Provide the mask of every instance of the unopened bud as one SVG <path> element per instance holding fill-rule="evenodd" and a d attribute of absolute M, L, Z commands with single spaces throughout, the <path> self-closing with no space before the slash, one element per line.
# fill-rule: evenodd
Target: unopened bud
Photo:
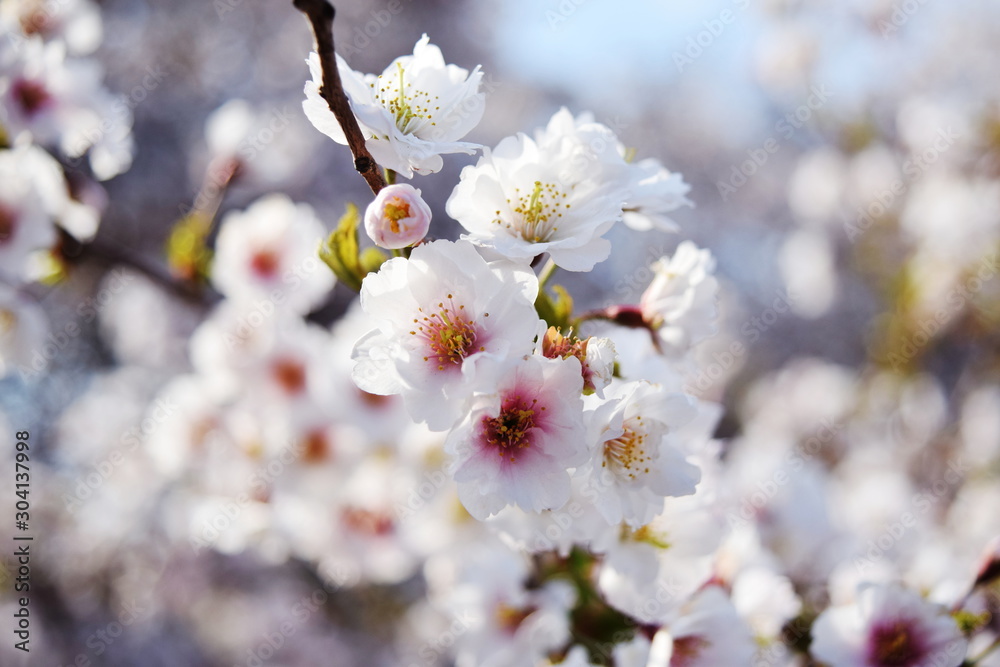
<path fill-rule="evenodd" d="M 428 230 L 432 214 L 429 207 L 420 195 L 420 191 L 407 184 L 393 184 L 382 189 L 374 200 L 368 207 L 365 214 L 365 228 L 368 235 L 377 246 L 389 249 L 398 249 L 413 245 L 424 238 Z"/>

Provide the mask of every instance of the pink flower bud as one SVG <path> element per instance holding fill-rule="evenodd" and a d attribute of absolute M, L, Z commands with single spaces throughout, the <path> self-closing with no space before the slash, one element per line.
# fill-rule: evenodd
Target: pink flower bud
<path fill-rule="evenodd" d="M 432 214 L 430 208 L 420 196 L 420 191 L 407 184 L 392 184 L 382 189 L 374 200 L 368 207 L 365 214 L 365 230 L 376 245 L 389 249 L 397 249 L 413 245 L 424 238 L 428 230 Z"/>

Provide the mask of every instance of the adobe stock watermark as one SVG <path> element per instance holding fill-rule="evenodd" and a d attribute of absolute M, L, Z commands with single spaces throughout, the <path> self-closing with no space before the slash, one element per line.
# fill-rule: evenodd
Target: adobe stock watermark
<path fill-rule="evenodd" d="M 264 632 L 256 645 L 246 649 L 245 658 L 234 664 L 233 667 L 261 667 L 275 656 L 309 619 L 313 615 L 325 605 L 329 597 L 326 591 L 321 588 L 317 588 L 310 595 L 304 596 L 295 602 L 288 610 L 288 620 L 281 622 L 276 630 Z"/>
<path fill-rule="evenodd" d="M 897 179 L 877 195 L 875 200 L 871 202 L 865 207 L 859 207 L 854 221 L 846 220 L 843 226 L 849 242 L 853 243 L 891 209 L 892 205 L 909 190 L 940 157 L 946 151 L 953 146 L 960 135 L 950 127 L 938 129 L 936 138 L 925 150 L 907 159 L 902 165 L 903 178 Z"/>
<path fill-rule="evenodd" d="M 97 463 L 91 464 L 92 471 L 77 478 L 71 492 L 64 493 L 62 499 L 68 512 L 73 513 L 101 487 L 125 462 L 130 454 L 136 450 L 147 438 L 174 415 L 179 407 L 168 398 L 157 398 L 138 425 L 131 428 L 121 435 L 120 446 L 113 449 Z"/>
<path fill-rule="evenodd" d="M 887 39 L 897 32 L 931 0 L 903 0 L 893 4 L 891 13 L 888 19 L 880 19 L 878 23 L 878 27 L 883 38 Z"/>
<path fill-rule="evenodd" d="M 182 203 L 178 208 L 181 215 L 185 216 L 195 211 L 212 210 L 219 202 L 241 167 L 251 163 L 281 134 L 290 126 L 293 113 L 287 106 L 271 109 L 264 120 L 255 120 L 256 127 L 248 132 L 236 148 L 236 154 L 230 158 L 213 160 L 208 167 L 203 183 L 192 204 Z"/>
<path fill-rule="evenodd" d="M 371 9 L 369 13 L 371 18 L 367 20 L 362 24 L 354 26 L 350 37 L 346 42 L 342 39 L 337 42 L 337 50 L 345 59 L 364 50 L 387 29 L 396 16 L 403 12 L 404 6 L 404 0 L 390 0 L 383 8 Z M 414 0 L 405 0 L 407 4 Z M 359 19 L 359 23 L 365 19 Z"/>
<path fill-rule="evenodd" d="M 254 331 L 265 324 L 269 320 L 279 311 L 279 307 L 288 299 L 290 295 L 302 285 L 305 279 L 323 266 L 323 270 L 327 269 L 316 257 L 307 256 L 288 269 L 282 274 L 281 281 L 285 289 L 274 289 L 268 295 L 254 301 L 247 311 L 237 321 L 235 331 L 224 335 L 224 340 L 229 350 L 235 350 L 251 337 Z"/>
<path fill-rule="evenodd" d="M 422 509 L 449 481 L 450 477 L 440 470 L 424 471 L 421 482 L 412 489 L 405 500 L 397 503 L 393 510 L 397 520 L 403 520 L 412 516 Z"/>
<path fill-rule="evenodd" d="M 932 483 L 929 488 L 914 495 L 909 502 L 913 509 L 903 512 L 895 521 L 885 524 L 882 532 L 875 538 L 868 541 L 864 555 L 855 557 L 853 563 L 856 570 L 862 574 L 875 567 L 876 563 L 886 557 L 907 532 L 917 526 L 917 518 L 930 512 L 954 487 L 962 482 L 970 468 L 960 460 L 952 460 L 941 478 Z"/>
<path fill-rule="evenodd" d="M 720 196 L 725 203 L 732 194 L 737 192 L 768 163 L 771 157 L 780 151 L 783 142 L 791 139 L 797 131 L 806 125 L 834 94 L 824 85 L 814 86 L 810 88 L 810 93 L 804 102 L 775 123 L 774 129 L 778 136 L 772 135 L 765 140 L 760 147 L 746 150 L 748 159 L 738 164 L 731 164 L 729 178 L 717 181 L 716 186 Z"/>
<path fill-rule="evenodd" d="M 948 325 L 955 316 L 963 311 L 968 301 L 981 291 L 986 283 L 996 276 L 998 269 L 998 254 L 994 252 L 984 258 L 979 264 L 975 273 L 951 289 L 945 297 L 946 306 L 936 311 L 932 316 L 922 320 L 916 330 L 904 339 L 896 350 L 889 354 L 886 361 L 894 370 L 899 371 L 903 368 Z"/>
<path fill-rule="evenodd" d="M 76 168 L 83 159 L 88 149 L 97 143 L 104 137 L 131 127 L 132 110 L 145 101 L 149 96 L 170 74 L 161 64 L 147 66 L 142 79 L 124 94 L 119 96 L 111 103 L 108 112 L 100 114 L 100 123 L 81 132 L 73 147 L 67 151 L 66 164 Z"/>
<path fill-rule="evenodd" d="M 793 291 L 778 292 L 767 307 L 755 315 L 747 319 L 739 328 L 740 338 L 731 342 L 728 348 L 713 352 L 711 361 L 701 367 L 697 375 L 685 381 L 683 392 L 693 395 L 701 395 L 726 376 L 735 366 L 738 361 L 748 353 L 749 347 L 755 343 L 785 315 L 789 313 L 798 299 Z"/>
<path fill-rule="evenodd" d="M 679 73 L 682 73 L 685 67 L 692 64 L 717 42 L 716 41 L 725 31 L 728 26 L 736 22 L 738 15 L 733 9 L 725 8 L 715 17 L 703 21 L 703 28 L 695 34 L 689 36 L 683 49 L 672 54 L 672 59 Z M 743 11 L 749 7 L 750 0 L 731 0 L 737 11 Z"/>
<path fill-rule="evenodd" d="M 49 366 L 58 355 L 65 350 L 72 340 L 78 337 L 84 331 L 81 322 L 85 325 L 94 321 L 98 316 L 128 284 L 134 280 L 135 276 L 120 269 L 116 269 L 108 273 L 110 277 L 103 288 L 93 296 L 86 299 L 77 306 L 76 311 L 77 318 L 69 322 L 61 329 L 49 332 L 45 338 L 34 348 L 27 366 L 22 365 L 18 367 L 20 378 L 24 381 L 35 378 L 48 370 Z"/>
<path fill-rule="evenodd" d="M 260 124 L 258 128 L 242 140 L 237 149 L 238 154 L 244 162 L 250 163 L 291 124 L 292 111 L 286 106 L 279 109 L 272 109 L 264 122 Z"/>
<path fill-rule="evenodd" d="M 123 634 L 130 627 L 140 620 L 149 615 L 150 607 L 147 602 L 140 606 L 134 599 L 123 605 L 116 621 L 112 621 L 102 628 L 89 635 L 84 644 L 89 650 L 78 653 L 73 660 L 64 667 L 90 667 L 104 664 L 104 660 L 92 661 L 91 656 L 97 658 L 103 655 Z"/>
<path fill-rule="evenodd" d="M 652 281 L 655 275 L 652 265 L 658 260 L 670 256 L 665 246 L 648 246 L 644 255 L 645 260 L 639 263 L 635 269 L 620 277 L 616 282 L 613 289 L 614 293 L 625 299 L 633 299 L 642 294 Z M 608 301 L 603 305 L 607 307 L 618 305 L 618 301 Z"/>
<path fill-rule="evenodd" d="M 547 9 L 545 12 L 545 17 L 550 30 L 556 30 L 572 16 L 577 12 L 580 7 L 588 2 L 588 0 L 560 0 L 555 9 Z"/>
<path fill-rule="evenodd" d="M 742 527 L 755 520 L 759 513 L 778 495 L 782 488 L 790 483 L 794 474 L 800 471 L 821 452 L 824 446 L 832 441 L 844 429 L 845 423 L 829 419 L 823 419 L 808 438 L 800 442 L 786 454 L 781 464 L 772 473 L 769 478 L 756 483 L 753 491 L 741 499 L 736 510 L 730 510 L 727 514 L 727 523 L 731 528 Z"/>

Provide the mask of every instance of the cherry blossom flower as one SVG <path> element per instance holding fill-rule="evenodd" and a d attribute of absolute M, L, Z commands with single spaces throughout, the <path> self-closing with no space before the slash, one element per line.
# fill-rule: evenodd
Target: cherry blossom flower
<path fill-rule="evenodd" d="M 481 520 L 514 503 L 526 512 L 560 508 L 570 497 L 570 478 L 568 469 L 585 461 L 582 386 L 579 362 L 575 359 L 550 360 L 539 356 L 531 356 L 523 361 L 512 363 L 499 379 L 494 392 L 478 395 L 472 401 L 466 417 L 449 435 L 445 448 L 453 458 L 453 468 L 460 499 L 470 514 Z"/>
<path fill-rule="evenodd" d="M 582 472 L 594 489 L 596 507 L 606 521 L 614 525 L 624 521 L 635 529 L 650 522 L 663 508 L 663 497 L 693 494 L 700 475 L 698 469 L 686 461 L 685 454 L 665 437 L 667 433 L 690 422 L 697 414 L 693 401 L 683 394 L 669 394 L 658 386 L 645 382 L 614 383 L 606 392 L 607 401 L 591 401 L 588 416 L 593 434 L 594 450 L 591 460 Z"/>
<path fill-rule="evenodd" d="M 506 548 L 497 538 L 486 535 L 480 539 L 457 545 L 452 553 L 444 552 L 428 564 L 427 573 L 433 601 L 450 616 L 461 621 L 464 630 L 457 639 L 457 663 L 487 667 L 519 667 L 535 664 L 570 639 L 569 612 L 576 601 L 576 592 L 566 581 L 550 581 L 539 587 L 527 588 L 526 583 L 530 573 L 525 555 Z"/>
<path fill-rule="evenodd" d="M 443 165 L 441 154 L 458 153 L 472 154 L 479 148 L 478 144 L 458 141 L 478 124 L 485 108 L 485 94 L 478 91 L 483 74 L 478 67 L 471 72 L 452 64 L 446 65 L 440 50 L 425 34 L 415 45 L 413 55 L 397 58 L 380 75 L 356 73 L 338 54 L 337 62 L 345 93 L 367 139 L 366 146 L 378 163 L 410 178 L 414 173 L 425 174 L 439 172 Z M 303 110 L 315 127 L 338 143 L 347 144 L 343 131 L 319 91 L 322 84 L 322 70 L 317 54 L 312 53 L 308 61 L 313 80 L 306 83 Z"/>
<path fill-rule="evenodd" d="M 713 275 L 715 261 L 709 250 L 699 250 L 692 242 L 686 241 L 680 244 L 672 257 L 659 259 L 653 266 L 655 276 L 640 299 L 640 308 L 643 319 L 658 335 L 662 351 L 670 356 L 681 356 L 695 344 L 712 335 L 715 331 L 717 312 L 716 304 L 718 285 Z"/>
<path fill-rule="evenodd" d="M 0 20 L 7 20 L 18 24 L 25 36 L 38 35 L 47 41 L 61 41 L 66 44 L 69 52 L 75 55 L 86 55 L 95 51 L 100 44 L 103 36 L 102 23 L 99 8 L 90 0 L 61 0 L 57 2 L 46 2 L 38 0 L 11 0 L 0 5 Z"/>
<path fill-rule="evenodd" d="M 383 248 L 396 249 L 413 245 L 424 238 L 428 230 L 432 215 L 430 208 L 423 199 L 420 191 L 407 184 L 392 184 L 382 189 L 367 209 L 364 217 L 365 229 L 368 235 L 376 245 Z"/>
<path fill-rule="evenodd" d="M 717 586 L 708 586 L 698 592 L 682 606 L 676 615 L 650 641 L 641 635 L 615 649 L 616 665 L 623 667 L 740 667 L 751 664 L 754 648 L 751 634 L 722 589 Z"/>
<path fill-rule="evenodd" d="M 460 179 L 447 203 L 447 212 L 469 232 L 464 238 L 509 258 L 526 262 L 547 251 L 557 266 L 573 271 L 588 271 L 610 254 L 610 242 L 602 237 L 623 215 L 622 208 L 629 195 L 627 166 L 618 154 L 614 135 L 607 127 L 595 122 L 579 122 L 564 108 L 554 115 L 547 126 L 533 138 L 520 134 L 504 139 L 492 151 L 487 150 L 477 164 L 463 169 Z"/>
<path fill-rule="evenodd" d="M 133 148 L 131 133 L 132 117 L 130 109 L 123 100 L 110 94 L 101 84 L 102 70 L 95 60 L 66 58 L 64 45 L 57 42 L 44 44 L 39 37 L 33 36 L 16 45 L 4 41 L 0 46 L 0 124 L 11 141 L 16 142 L 22 137 L 43 145 L 57 147 L 62 154 L 71 159 L 79 158 L 89 151 L 90 166 L 98 180 L 106 180 L 126 170 L 131 164 Z"/>
<path fill-rule="evenodd" d="M 818 659 L 834 667 L 957 667 L 965 657 L 967 642 L 945 609 L 925 600 L 917 593 L 895 584 L 875 584 L 862 588 L 853 604 L 829 608 L 818 617 L 813 627 L 813 641 L 809 650 Z"/>
<path fill-rule="evenodd" d="M 309 205 L 293 203 L 287 196 L 274 194 L 261 198 L 245 210 L 227 214 L 221 223 L 211 277 L 215 287 L 228 297 L 252 309 L 256 308 L 269 317 L 277 310 L 288 310 L 302 315 L 318 304 L 333 286 L 333 274 L 317 259 L 317 250 L 326 233 Z"/>
<path fill-rule="evenodd" d="M 50 248 L 56 242 L 56 231 L 39 188 L 43 182 L 38 171 L 29 164 L 30 154 L 39 149 L 26 146 L 12 150 L 0 150 L 0 182 L 3 186 L 0 190 L 0 276 L 15 283 L 26 282 L 29 278 L 29 268 L 32 253 Z"/>
<path fill-rule="evenodd" d="M 409 259 L 394 258 L 384 263 L 377 273 L 366 276 L 361 289 L 362 308 L 378 323 L 378 328 L 356 343 L 353 379 L 362 390 L 379 395 L 401 394 L 414 421 L 426 422 L 434 430 L 446 430 L 461 416 L 464 400 L 471 395 L 478 374 L 489 372 L 498 362 L 532 353 L 535 338 L 540 335 L 545 326 L 532 307 L 539 283 L 532 272 L 506 262 L 487 263 L 470 243 L 441 240 L 415 247 Z"/>

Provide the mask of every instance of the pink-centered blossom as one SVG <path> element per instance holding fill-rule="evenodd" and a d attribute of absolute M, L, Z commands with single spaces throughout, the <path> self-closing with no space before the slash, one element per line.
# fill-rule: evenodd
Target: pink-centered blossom
<path fill-rule="evenodd" d="M 853 604 L 829 608 L 819 616 L 813 628 L 813 640 L 810 650 L 814 657 L 833 667 L 957 667 L 965 657 L 967 643 L 954 620 L 945 609 L 922 598 L 918 593 L 895 584 L 878 584 L 862 588 Z"/>
<path fill-rule="evenodd" d="M 531 354 L 535 340 L 544 330 L 544 323 L 538 318 L 533 305 L 539 282 L 529 269 L 504 261 L 488 263 L 470 243 L 441 240 L 415 247 L 409 258 L 394 258 L 384 263 L 378 272 L 365 277 L 361 292 L 362 308 L 375 320 L 377 328 L 359 340 L 353 355 L 356 362 L 352 376 L 359 388 L 376 395 L 400 394 L 413 420 L 427 423 L 432 430 L 446 430 L 457 421 L 477 382 L 484 382 L 501 362 Z"/>
<path fill-rule="evenodd" d="M 473 516 L 482 520 L 509 505 L 516 505 L 527 512 L 559 508 L 569 499 L 571 489 L 568 469 L 581 464 L 587 456 L 584 440 L 583 407 L 581 396 L 583 385 L 579 361 L 575 358 L 549 359 L 536 355 L 510 365 L 500 377 L 493 392 L 475 396 L 465 418 L 450 434 L 445 447 L 453 459 L 454 476 L 462 503 Z"/>

